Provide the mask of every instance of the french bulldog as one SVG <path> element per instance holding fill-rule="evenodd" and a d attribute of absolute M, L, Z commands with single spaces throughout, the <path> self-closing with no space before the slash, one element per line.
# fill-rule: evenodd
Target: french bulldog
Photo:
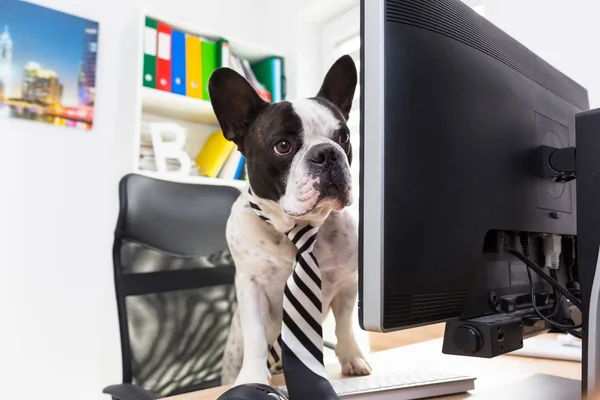
<path fill-rule="evenodd" d="M 252 192 L 252 199 L 269 218 L 268 222 L 260 218 L 250 206 L 248 191 L 243 191 L 232 208 L 226 230 L 227 242 L 236 267 L 235 285 L 238 304 L 226 344 L 222 372 L 222 383 L 237 385 L 252 383 L 269 384 L 273 372 L 280 370 L 281 365 L 267 366 L 269 351 L 281 332 L 285 283 L 292 271 L 297 250 L 286 235 L 297 223 L 307 222 L 319 229 L 314 251 L 322 273 L 323 316 L 331 310 L 335 319 L 336 353 L 345 375 L 368 375 L 371 371 L 354 337 L 352 319 L 357 296 L 358 268 L 358 245 L 357 224 L 346 209 L 353 202 L 351 173 L 352 149 L 347 122 L 357 84 L 357 70 L 352 58 L 346 55 L 341 57 L 332 65 L 315 97 L 275 103 L 265 102 L 246 79 L 231 69 L 219 68 L 210 76 L 209 89 L 213 109 L 226 139 L 234 142 L 245 157 L 249 185 Z"/>

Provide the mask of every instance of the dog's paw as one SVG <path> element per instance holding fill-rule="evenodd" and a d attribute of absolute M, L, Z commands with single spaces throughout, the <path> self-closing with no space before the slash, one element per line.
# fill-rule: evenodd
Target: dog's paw
<path fill-rule="evenodd" d="M 371 374 L 371 368 L 367 361 L 360 357 L 354 357 L 347 359 L 340 359 L 341 366 L 343 375 L 350 376 L 362 376 Z"/>
<path fill-rule="evenodd" d="M 254 383 L 268 385 L 270 385 L 271 375 L 266 365 L 266 362 L 264 362 L 264 367 L 251 366 L 249 367 L 242 367 L 235 381 L 233 386 L 238 386 L 238 385 Z"/>

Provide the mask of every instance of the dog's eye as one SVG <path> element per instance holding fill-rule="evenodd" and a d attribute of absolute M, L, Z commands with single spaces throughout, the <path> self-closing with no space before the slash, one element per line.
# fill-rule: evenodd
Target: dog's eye
<path fill-rule="evenodd" d="M 343 132 L 340 132 L 338 138 L 338 142 L 343 145 L 348 143 L 350 138 L 349 132 L 345 131 L 341 131 Z"/>
<path fill-rule="evenodd" d="M 285 155 L 291 152 L 292 148 L 291 144 L 287 141 L 280 141 L 274 146 L 274 150 L 277 154 L 281 155 Z"/>

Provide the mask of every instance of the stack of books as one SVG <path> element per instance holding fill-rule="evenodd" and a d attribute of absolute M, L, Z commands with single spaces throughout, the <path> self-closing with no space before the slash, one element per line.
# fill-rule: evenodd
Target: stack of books
<path fill-rule="evenodd" d="M 210 100 L 208 89 L 208 81 L 213 71 L 219 67 L 230 67 L 246 78 L 266 101 L 279 102 L 285 98 L 285 81 L 283 59 L 279 57 L 268 57 L 253 64 L 246 60 L 230 52 L 229 43 L 225 38 L 213 38 L 200 36 L 178 30 L 168 24 L 146 17 L 144 37 L 143 86 L 193 98 L 205 100 Z"/>

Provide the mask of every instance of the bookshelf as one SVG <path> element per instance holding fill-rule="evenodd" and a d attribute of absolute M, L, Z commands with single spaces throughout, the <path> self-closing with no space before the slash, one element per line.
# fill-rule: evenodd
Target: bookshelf
<path fill-rule="evenodd" d="M 146 19 L 148 18 L 166 25 L 177 31 L 211 41 L 217 41 L 222 38 L 227 39 L 230 53 L 246 60 L 251 64 L 273 57 L 283 58 L 279 53 L 260 44 L 249 41 L 245 38 L 237 38 L 220 32 L 212 31 L 188 22 L 175 16 L 144 9 L 140 12 L 138 35 L 138 58 L 136 80 L 136 118 L 134 126 L 133 161 L 133 170 L 137 173 L 159 179 L 201 185 L 226 185 L 242 190 L 248 182 L 242 178 L 236 179 L 201 176 L 194 167 L 196 157 L 212 133 L 220 129 L 210 101 L 145 86 L 143 82 L 145 75 L 144 53 L 147 45 Z M 182 166 L 179 162 L 169 159 L 167 171 L 158 171 L 155 162 L 154 143 L 149 130 L 151 125 L 163 123 L 175 124 L 185 132 L 185 140 L 181 149 L 191 161 L 192 167 L 189 171 L 175 171 Z M 163 141 L 167 142 L 173 138 L 163 137 Z M 157 35 L 157 48 L 159 40 Z M 282 77 L 284 72 L 282 66 Z"/>

